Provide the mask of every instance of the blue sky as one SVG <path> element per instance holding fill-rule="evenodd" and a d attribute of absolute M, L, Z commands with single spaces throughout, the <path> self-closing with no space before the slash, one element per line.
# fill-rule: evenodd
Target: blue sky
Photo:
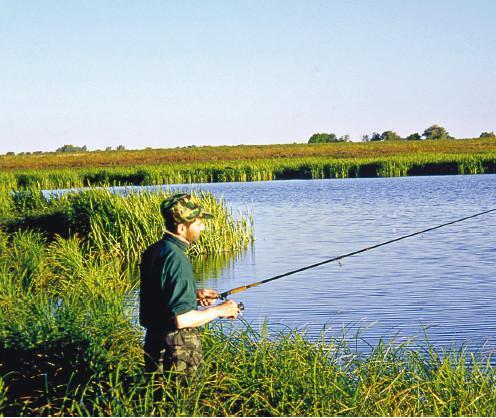
<path fill-rule="evenodd" d="M 84 145 L 93 150 L 121 144 L 130 149 L 194 145 L 257 144 L 305 142 L 314 132 L 333 132 L 359 141 L 362 135 L 392 129 L 403 135 L 422 131 L 433 123 L 444 125 L 455 137 L 471 137 L 496 129 L 496 0 L 472 0 L 276 1 L 56 1 L 0 0 L 0 153 L 55 149 L 64 144 Z"/>

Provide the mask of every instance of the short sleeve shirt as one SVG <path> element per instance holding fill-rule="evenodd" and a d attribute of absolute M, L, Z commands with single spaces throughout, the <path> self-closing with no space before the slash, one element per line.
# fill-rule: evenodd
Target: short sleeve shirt
<path fill-rule="evenodd" d="M 163 330 L 175 330 L 175 317 L 188 312 L 197 309 L 196 290 L 191 263 L 185 253 L 188 245 L 174 236 L 167 235 L 144 251 L 140 268 L 140 324 L 147 328 Z"/>

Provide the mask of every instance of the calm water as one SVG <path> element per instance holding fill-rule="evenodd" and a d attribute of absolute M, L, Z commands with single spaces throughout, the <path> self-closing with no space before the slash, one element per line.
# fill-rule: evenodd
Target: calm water
<path fill-rule="evenodd" d="M 246 307 L 243 318 L 257 327 L 265 318 L 273 330 L 288 328 L 305 329 L 311 338 L 317 338 L 324 328 L 327 335 L 341 336 L 343 329 L 350 338 L 360 331 L 363 345 L 376 343 L 379 337 L 401 340 L 412 336 L 417 341 L 424 339 L 424 332 L 436 346 L 466 345 L 472 348 L 494 348 L 496 344 L 496 213 L 491 213 L 352 257 L 278 280 L 236 295 L 233 299 L 243 301 Z M 224 266 L 218 274 L 205 269 L 201 285 L 212 287 L 221 291 L 260 280 L 384 241 L 488 209 L 496 207 L 496 175 L 327 180 L 305 180 L 249 183 L 205 184 L 177 187 L 183 190 L 202 189 L 223 197 L 228 205 L 243 212 L 252 211 L 254 216 L 256 241 L 253 247 L 240 257 Z M 202 265 L 198 264 L 194 267 L 201 275 Z"/>

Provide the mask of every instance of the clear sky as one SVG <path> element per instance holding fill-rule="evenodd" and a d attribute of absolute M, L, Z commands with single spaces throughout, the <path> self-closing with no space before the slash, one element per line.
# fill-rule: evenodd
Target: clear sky
<path fill-rule="evenodd" d="M 434 123 L 443 125 L 454 137 L 475 137 L 483 131 L 496 131 L 496 0 L 330 0 L 162 1 L 0 0 L 0 153 L 56 149 L 64 144 L 84 145 L 93 150 L 121 144 L 130 149 L 194 145 L 253 144 L 304 142 L 315 132 L 333 132 L 359 141 L 362 135 L 393 129 L 401 135 L 420 132 Z"/>

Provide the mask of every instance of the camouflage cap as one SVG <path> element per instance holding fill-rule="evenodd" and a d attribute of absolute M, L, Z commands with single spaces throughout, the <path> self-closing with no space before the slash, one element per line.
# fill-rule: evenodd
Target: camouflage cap
<path fill-rule="evenodd" d="M 183 223 L 184 224 L 189 224 L 198 218 L 205 219 L 210 219 L 214 216 L 209 212 L 204 211 L 203 209 L 192 200 L 191 195 L 184 193 L 177 193 L 164 200 L 161 204 L 160 209 L 164 220 L 171 219 L 177 224 Z"/>

